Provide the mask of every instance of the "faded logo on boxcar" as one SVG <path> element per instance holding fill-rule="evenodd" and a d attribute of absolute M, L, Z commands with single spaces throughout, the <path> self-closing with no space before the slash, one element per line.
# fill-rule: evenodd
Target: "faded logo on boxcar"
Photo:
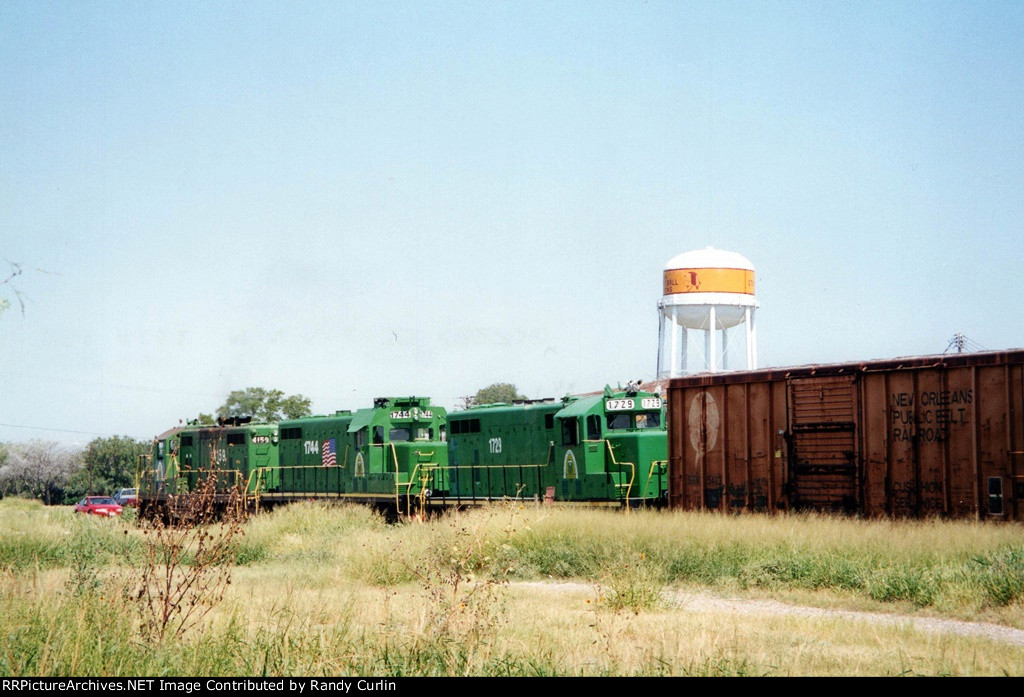
<path fill-rule="evenodd" d="M 717 442 L 720 425 L 720 415 L 716 401 L 710 393 L 700 392 L 692 399 L 688 414 L 688 431 L 691 444 L 698 457 L 706 451 L 713 450 Z"/>

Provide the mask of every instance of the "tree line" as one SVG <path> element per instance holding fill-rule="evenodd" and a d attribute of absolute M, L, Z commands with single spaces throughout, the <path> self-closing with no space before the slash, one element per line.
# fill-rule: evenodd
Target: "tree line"
<path fill-rule="evenodd" d="M 151 444 L 124 436 L 95 438 L 83 449 L 70 447 L 50 441 L 31 441 L 22 443 L 0 444 L 0 497 L 14 495 L 38 499 L 47 504 L 73 503 L 87 494 L 111 494 L 119 489 L 135 486 L 138 456 L 149 452 Z"/>
<path fill-rule="evenodd" d="M 286 396 L 281 390 L 250 387 L 243 390 L 232 391 L 223 405 L 217 409 L 215 414 L 201 413 L 198 418 L 198 424 L 215 424 L 215 418 L 227 418 L 235 416 L 250 416 L 257 422 L 274 422 L 286 419 L 296 419 L 311 415 L 311 400 L 300 394 Z M 528 399 L 511 383 L 494 383 L 477 391 L 475 395 L 462 397 L 462 407 L 523 400 Z"/>

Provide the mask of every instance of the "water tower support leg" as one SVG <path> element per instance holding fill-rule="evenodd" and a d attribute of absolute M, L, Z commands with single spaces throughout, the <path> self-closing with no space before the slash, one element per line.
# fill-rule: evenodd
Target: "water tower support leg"
<path fill-rule="evenodd" d="M 682 375 L 687 371 L 688 361 L 688 349 L 687 345 L 688 339 L 688 329 L 685 327 L 680 327 L 680 348 L 681 350 L 679 370 L 678 375 Z"/>
<path fill-rule="evenodd" d="M 753 308 L 746 308 L 746 327 L 747 349 L 748 358 L 747 359 L 747 370 L 755 370 L 757 367 L 757 354 L 756 337 L 755 314 Z"/>
<path fill-rule="evenodd" d="M 709 319 L 710 323 L 707 335 L 709 343 L 707 354 L 708 368 L 711 372 L 717 372 L 717 366 L 716 328 L 716 308 L 712 305 L 709 309 Z"/>
<path fill-rule="evenodd" d="M 674 320 L 674 316 L 670 320 L 670 353 L 669 376 L 679 376 L 678 368 L 679 336 L 679 331 L 681 328 Z"/>
<path fill-rule="evenodd" d="M 728 370 L 728 344 L 727 329 L 723 327 L 721 336 L 722 348 L 722 359 L 721 361 L 722 369 L 726 371 Z"/>
<path fill-rule="evenodd" d="M 656 370 L 655 375 L 657 379 L 664 377 L 663 359 L 664 355 L 665 323 L 665 315 L 661 308 L 661 304 L 659 302 L 659 321 L 658 344 Z"/>

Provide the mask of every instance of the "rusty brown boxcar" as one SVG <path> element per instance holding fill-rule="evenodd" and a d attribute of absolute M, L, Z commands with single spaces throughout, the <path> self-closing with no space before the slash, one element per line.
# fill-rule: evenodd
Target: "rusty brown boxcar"
<path fill-rule="evenodd" d="M 736 511 L 822 510 L 874 516 L 916 517 L 931 516 L 966 517 L 1021 521 L 1024 515 L 1024 355 L 1024 350 L 947 355 L 689 376 L 669 381 L 669 501 L 673 508 Z"/>

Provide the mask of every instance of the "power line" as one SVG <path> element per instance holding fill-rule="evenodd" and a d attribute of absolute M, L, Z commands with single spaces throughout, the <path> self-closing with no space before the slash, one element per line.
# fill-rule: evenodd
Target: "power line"
<path fill-rule="evenodd" d="M 0 423 L 0 427 L 4 427 L 24 429 L 68 433 L 106 437 L 111 434 L 64 429 L 29 426 L 1 423 Z"/>
<path fill-rule="evenodd" d="M 92 388 L 131 390 L 145 392 L 220 398 L 223 395 L 149 386 L 143 386 L 93 381 L 89 381 L 52 377 L 46 377 L 35 375 L 29 375 L 8 371 L 0 371 L 0 375 L 5 375 L 20 379 L 60 383 Z"/>

